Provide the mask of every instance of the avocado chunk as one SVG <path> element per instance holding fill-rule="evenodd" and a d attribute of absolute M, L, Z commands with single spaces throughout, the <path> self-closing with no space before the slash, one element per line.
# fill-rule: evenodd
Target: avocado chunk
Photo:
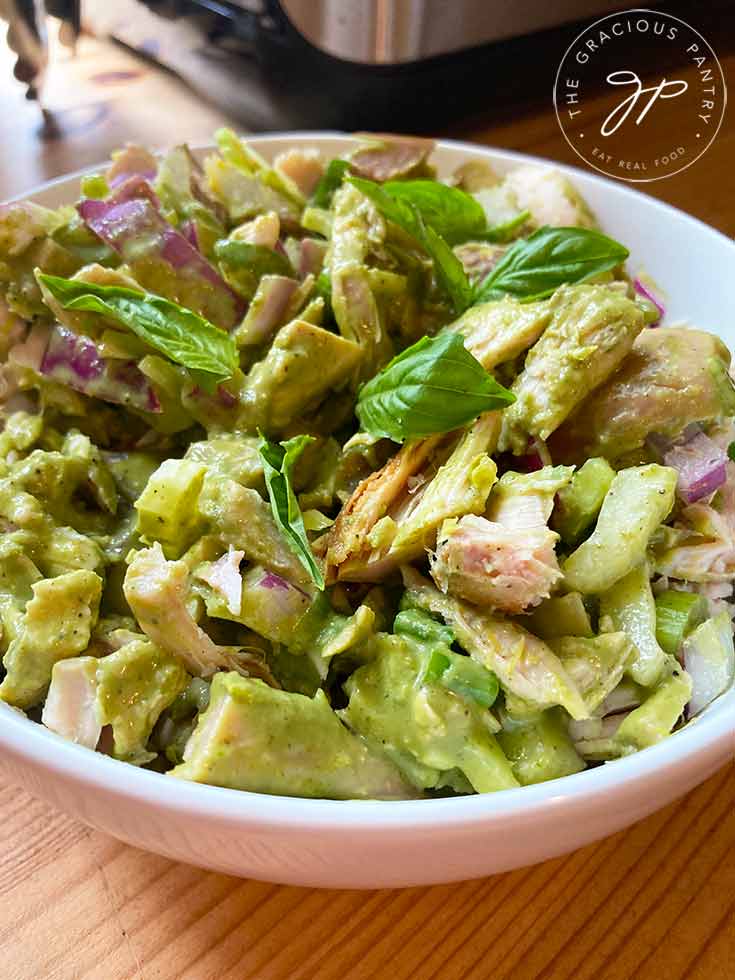
<path fill-rule="evenodd" d="M 90 641 L 91 631 L 96 623 L 103 582 L 96 573 L 86 570 L 76 570 L 51 579 L 44 579 L 32 585 L 33 596 L 27 604 L 17 635 L 11 643 L 4 657 L 6 675 L 0 686 L 0 698 L 7 703 L 23 709 L 31 708 L 42 701 L 50 684 L 54 663 L 84 652 Z"/>
<path fill-rule="evenodd" d="M 205 464 L 191 459 L 166 459 L 151 476 L 144 490 L 134 505 L 138 514 L 138 530 L 147 543 L 160 542 L 167 557 L 178 558 L 204 529 L 204 524 L 197 509 L 197 503 L 206 472 Z"/>
<path fill-rule="evenodd" d="M 243 407 L 243 420 L 251 432 L 260 427 L 268 434 L 281 433 L 290 423 L 317 406 L 330 390 L 342 387 L 351 380 L 362 355 L 358 344 L 304 321 L 295 320 L 280 329 L 265 358 L 253 366 L 247 377 L 241 400 Z"/>
<path fill-rule="evenodd" d="M 554 459 L 570 462 L 600 455 L 613 460 L 642 449 L 648 434 L 656 432 L 673 439 L 691 422 L 705 422 L 735 414 L 735 389 L 729 375 L 730 354 L 724 343 L 713 335 L 697 329 L 680 327 L 661 327 L 640 332 L 619 370 L 582 403 L 576 411 L 556 432 L 549 445 Z"/>
<path fill-rule="evenodd" d="M 509 718 L 504 719 L 503 728 L 496 736 L 501 747 L 511 764 L 514 775 L 521 785 L 530 785 L 576 773 L 584 769 L 586 764 L 575 749 L 568 732 L 563 712 L 555 707 L 544 712 L 536 718 L 526 721 L 515 721 Z"/>
<path fill-rule="evenodd" d="M 349 726 L 383 751 L 418 788 L 429 788 L 447 785 L 447 773 L 459 769 L 477 792 L 490 792 L 518 785 L 509 765 L 488 727 L 494 720 L 487 710 L 465 698 L 449 691 L 440 683 L 423 679 L 427 649 L 407 635 L 378 634 L 371 642 L 372 661 L 355 671 L 346 682 L 345 689 L 350 698 L 348 707 L 339 713 Z"/>
<path fill-rule="evenodd" d="M 258 446 L 260 441 L 257 437 L 238 434 L 223 433 L 209 439 L 191 443 L 185 455 L 185 459 L 205 466 L 208 474 L 234 480 L 241 485 L 261 491 L 265 486 L 263 472 L 263 465 Z"/>
<path fill-rule="evenodd" d="M 161 714 L 188 685 L 189 675 L 177 658 L 164 652 L 147 639 L 130 641 L 118 650 L 99 660 L 96 673 L 98 710 L 101 723 L 112 727 L 114 752 L 116 758 L 139 764 L 149 761 L 156 754 L 146 751 L 145 746 L 156 722 Z"/>
<path fill-rule="evenodd" d="M 209 705 L 199 718 L 196 728 L 185 749 L 184 762 L 171 772 L 175 777 L 253 792 L 334 799 L 403 799 L 415 796 L 394 766 L 371 751 L 365 742 L 342 725 L 320 689 L 313 698 L 270 688 L 263 682 L 231 673 L 217 673 L 212 680 Z"/>

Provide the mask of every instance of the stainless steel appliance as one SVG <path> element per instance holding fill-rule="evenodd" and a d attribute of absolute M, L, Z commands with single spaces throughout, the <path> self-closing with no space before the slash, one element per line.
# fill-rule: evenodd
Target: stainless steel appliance
<path fill-rule="evenodd" d="M 574 33 L 557 25 L 632 5 L 611 0 L 272 0 L 83 0 L 83 24 L 109 35 L 177 72 L 191 85 L 254 128 L 312 127 L 434 129 L 490 105 L 502 113 L 504 99 L 537 101 L 550 95 L 556 65 Z"/>

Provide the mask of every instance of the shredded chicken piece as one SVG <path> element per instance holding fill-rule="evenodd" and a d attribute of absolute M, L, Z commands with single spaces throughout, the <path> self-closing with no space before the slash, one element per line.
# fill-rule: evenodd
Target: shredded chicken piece
<path fill-rule="evenodd" d="M 189 572 L 184 561 L 166 561 L 159 543 L 152 547 L 138 552 L 129 567 L 124 584 L 125 596 L 142 629 L 154 643 L 181 659 L 192 674 L 207 677 L 219 669 L 234 670 L 245 676 L 258 676 L 264 679 L 270 676 L 266 666 L 251 655 L 241 651 L 236 647 L 218 646 L 195 621 L 186 607 Z"/>
<path fill-rule="evenodd" d="M 292 148 L 277 155 L 274 161 L 274 167 L 291 180 L 306 197 L 310 197 L 314 191 L 324 171 L 323 161 L 320 152 L 315 149 L 308 149 Z"/>
<path fill-rule="evenodd" d="M 557 535 L 542 525 L 524 530 L 520 535 L 516 529 L 469 514 L 458 521 L 446 521 L 442 527 L 435 554 L 431 558 L 431 575 L 443 591 L 482 605 L 488 605 L 511 614 L 517 614 L 538 604 L 549 595 L 561 576 L 554 550 Z"/>
<path fill-rule="evenodd" d="M 327 576 L 329 581 L 335 581 L 338 567 L 350 558 L 358 555 L 366 548 L 368 535 L 377 522 L 386 515 L 390 506 L 407 488 L 409 479 L 416 475 L 442 440 L 441 435 L 431 437 L 407 444 L 380 469 L 361 482 L 342 509 L 328 537 L 327 560 Z"/>
<path fill-rule="evenodd" d="M 537 605 L 548 596 L 562 576 L 554 550 L 558 535 L 547 527 L 556 491 L 570 479 L 572 469 L 547 467 L 537 473 L 525 475 L 506 474 L 491 495 L 486 517 L 465 516 L 458 520 L 445 521 L 439 534 L 436 552 L 430 559 L 432 576 L 442 591 L 481 605 L 487 605 L 511 614 L 518 614 Z"/>
<path fill-rule="evenodd" d="M 369 134 L 369 139 L 376 142 L 356 151 L 351 158 L 352 169 L 361 176 L 380 182 L 407 175 L 425 163 L 434 148 L 434 141 L 415 137 L 399 137 L 383 134 Z"/>
<path fill-rule="evenodd" d="M 239 615 L 242 602 L 242 578 L 240 572 L 240 565 L 244 557 L 244 552 L 230 548 L 227 553 L 215 561 L 206 563 L 196 571 L 196 577 L 202 580 L 223 597 L 228 610 L 235 616 Z"/>

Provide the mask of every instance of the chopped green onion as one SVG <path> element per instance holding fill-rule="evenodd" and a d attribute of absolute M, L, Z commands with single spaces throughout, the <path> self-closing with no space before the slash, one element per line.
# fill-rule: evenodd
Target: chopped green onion
<path fill-rule="evenodd" d="M 670 655 L 676 655 L 686 635 L 707 617 L 707 604 L 705 599 L 699 594 L 675 590 L 667 590 L 655 598 L 656 614 L 656 637 L 660 646 Z"/>
<path fill-rule="evenodd" d="M 450 658 L 448 654 L 444 653 L 439 649 L 433 649 L 430 653 L 427 659 L 423 670 L 419 676 L 419 685 L 435 683 L 441 683 L 444 675 L 450 665 Z"/>
<path fill-rule="evenodd" d="M 454 640 L 454 634 L 450 628 L 434 620 L 428 613 L 414 609 L 400 611 L 395 617 L 393 630 L 396 635 L 408 635 L 423 642 L 432 644 L 443 644 L 450 647 Z"/>
<path fill-rule="evenodd" d="M 84 197 L 91 199 L 104 199 L 108 194 L 110 189 L 106 178 L 101 174 L 95 174 L 82 177 L 81 182 L 81 192 Z"/>
<path fill-rule="evenodd" d="M 440 682 L 445 688 L 462 697 L 474 701 L 487 709 L 493 704 L 498 694 L 499 688 L 498 680 L 493 673 L 469 657 L 458 654 L 452 654 L 450 664 L 440 677 Z"/>

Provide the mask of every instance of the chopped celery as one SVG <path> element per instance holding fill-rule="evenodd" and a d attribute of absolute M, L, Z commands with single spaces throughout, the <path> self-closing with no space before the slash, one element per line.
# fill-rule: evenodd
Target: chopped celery
<path fill-rule="evenodd" d="M 490 708 L 497 698 L 499 687 L 497 679 L 493 673 L 467 656 L 456 654 L 450 654 L 448 665 L 439 678 L 440 682 L 446 689 L 463 697 L 474 701 L 483 707 Z"/>
<path fill-rule="evenodd" d="M 437 683 L 456 694 L 489 708 L 497 697 L 499 687 L 497 679 L 493 673 L 467 656 L 453 652 L 449 648 L 454 639 L 453 630 L 437 622 L 427 613 L 413 609 L 399 612 L 394 622 L 394 634 L 408 636 L 424 644 L 433 644 L 419 678 L 420 684 Z"/>
<path fill-rule="evenodd" d="M 672 508 L 677 480 L 677 471 L 672 468 L 652 464 L 622 470 L 616 475 L 602 505 L 595 529 L 590 537 L 569 556 L 562 567 L 568 589 L 588 594 L 598 594 L 605 591 L 626 575 L 645 558 L 646 548 L 656 528 L 665 520 Z"/>
<path fill-rule="evenodd" d="M 100 174 L 90 174 L 82 177 L 81 182 L 81 192 L 84 197 L 92 199 L 100 199 L 104 198 L 109 194 L 110 188 L 104 175 Z"/>
<path fill-rule="evenodd" d="M 552 518 L 551 525 L 560 535 L 565 544 L 571 547 L 575 547 L 598 515 L 604 499 L 615 477 L 615 472 L 608 462 L 602 458 L 587 459 L 584 464 L 574 475 L 570 483 L 560 489 Z"/>
<path fill-rule="evenodd" d="M 724 610 L 700 625 L 684 639 L 682 652 L 685 667 L 692 680 L 692 693 L 688 708 L 689 717 L 695 716 L 732 685 L 735 674 L 735 649 L 733 641 L 733 625 L 728 611 Z"/>
<path fill-rule="evenodd" d="M 696 593 L 673 590 L 667 590 L 656 597 L 655 602 L 656 624 L 656 639 L 665 652 L 670 655 L 676 655 L 686 635 L 707 617 L 707 603 L 703 596 Z"/>
<path fill-rule="evenodd" d="M 665 653 L 656 639 L 657 619 L 647 563 L 643 562 L 632 570 L 600 597 L 600 618 L 609 617 L 612 627 L 625 632 L 636 647 L 636 655 L 627 670 L 633 680 L 645 686 L 651 686 L 658 680 L 665 662 Z"/>
<path fill-rule="evenodd" d="M 614 740 L 621 748 L 623 754 L 656 744 L 669 734 L 683 713 L 685 707 L 691 696 L 692 684 L 690 677 L 677 664 L 672 670 L 669 676 L 664 679 L 642 705 L 626 716 L 615 734 Z"/>
<path fill-rule="evenodd" d="M 545 600 L 531 613 L 527 620 L 530 630 L 542 639 L 547 640 L 567 636 L 593 637 L 594 635 L 588 611 L 579 592 L 571 592 L 563 596 L 555 596 Z"/>

